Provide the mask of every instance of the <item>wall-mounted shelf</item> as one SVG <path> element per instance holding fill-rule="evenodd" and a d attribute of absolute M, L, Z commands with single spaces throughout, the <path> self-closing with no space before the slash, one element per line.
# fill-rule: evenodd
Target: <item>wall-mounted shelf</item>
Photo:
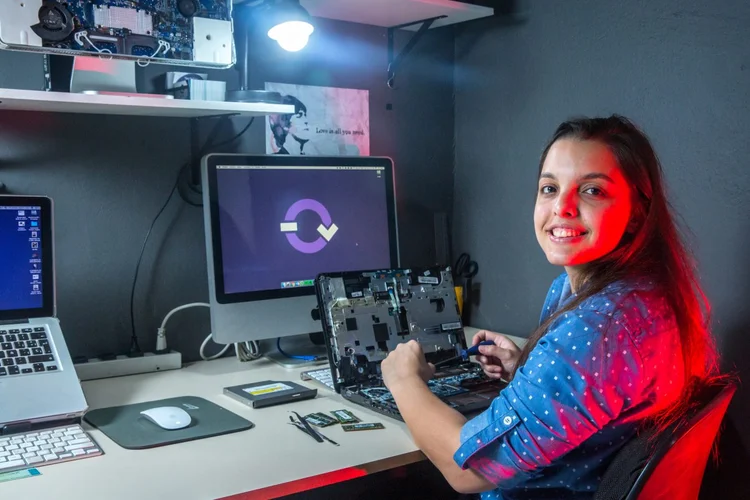
<path fill-rule="evenodd" d="M 188 118 L 222 115 L 257 116 L 272 114 L 294 113 L 294 106 L 282 104 L 246 103 L 168 99 L 149 97 L 109 95 L 95 95 L 71 93 L 8 89 L 0 89 L 0 110 L 16 110 L 50 112 L 106 114 L 145 116 L 177 117 Z"/>
<path fill-rule="evenodd" d="M 463 2 L 447 0 L 301 0 L 301 4 L 305 7 L 312 16 L 384 27 L 398 26 L 423 20 L 442 17 L 433 23 L 431 27 L 437 27 L 464 22 L 494 15 L 494 9 L 482 6 Z M 404 29 L 415 31 L 419 29 L 419 25 L 405 27 Z"/>

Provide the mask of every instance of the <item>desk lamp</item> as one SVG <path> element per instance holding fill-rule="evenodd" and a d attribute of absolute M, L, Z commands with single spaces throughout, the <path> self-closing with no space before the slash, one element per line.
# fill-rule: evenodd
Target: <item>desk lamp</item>
<path fill-rule="evenodd" d="M 235 102 L 258 102 L 281 103 L 281 95 L 277 92 L 270 92 L 262 90 L 254 90 L 249 88 L 249 76 L 251 33 L 252 28 L 256 27 L 263 30 L 284 49 L 290 52 L 298 52 L 306 46 L 314 30 L 309 13 L 300 4 L 299 0 L 252 0 L 235 6 L 235 32 L 238 55 L 236 66 L 240 73 L 240 89 L 228 92 L 225 100 Z"/>

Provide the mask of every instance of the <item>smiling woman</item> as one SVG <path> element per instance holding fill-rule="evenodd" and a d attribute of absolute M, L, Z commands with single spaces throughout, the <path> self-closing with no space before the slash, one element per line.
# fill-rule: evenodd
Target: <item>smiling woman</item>
<path fill-rule="evenodd" d="M 693 395 L 715 373 L 716 353 L 707 327 L 708 307 L 665 198 L 660 163 L 647 137 L 629 121 L 621 116 L 566 121 L 560 125 L 541 156 L 534 220 L 537 239 L 549 262 L 566 270 L 553 282 L 543 306 L 539 325 L 521 351 L 503 335 L 482 330 L 471 340 L 474 345 L 490 339 L 495 345 L 480 345 L 478 359 L 488 377 L 511 380 L 486 411 L 468 421 L 430 393 L 425 383 L 433 372 L 415 341 L 400 345 L 381 363 L 384 378 L 416 442 L 454 488 L 462 492 L 482 492 L 486 499 L 592 498 L 610 461 L 628 440 L 646 426 L 661 430 L 683 415 Z"/>
<path fill-rule="evenodd" d="M 568 274 L 574 282 L 578 267 L 601 258 L 615 249 L 622 239 L 630 220 L 633 191 L 618 165 L 617 160 L 607 146 L 599 142 L 573 139 L 560 139 L 551 146 L 542 167 L 539 182 L 539 190 L 534 215 L 534 219 L 537 238 L 550 263 L 565 267 Z"/>

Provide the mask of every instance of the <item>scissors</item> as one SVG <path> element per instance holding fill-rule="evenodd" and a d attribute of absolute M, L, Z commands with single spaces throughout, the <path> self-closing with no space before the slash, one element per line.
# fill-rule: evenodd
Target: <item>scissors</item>
<path fill-rule="evenodd" d="M 461 316 L 462 321 L 464 325 L 469 324 L 471 317 L 473 279 L 478 272 L 478 265 L 476 261 L 472 260 L 468 253 L 462 253 L 457 260 L 453 271 L 455 286 L 462 286 L 462 296 L 463 310 Z"/>

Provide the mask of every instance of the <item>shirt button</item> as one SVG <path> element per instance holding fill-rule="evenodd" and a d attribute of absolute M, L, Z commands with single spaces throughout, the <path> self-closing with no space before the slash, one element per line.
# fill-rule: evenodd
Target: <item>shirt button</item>
<path fill-rule="evenodd" d="M 505 418 L 504 416 L 503 422 L 506 426 L 510 425 L 512 423 L 512 419 L 510 416 L 506 416 Z"/>

